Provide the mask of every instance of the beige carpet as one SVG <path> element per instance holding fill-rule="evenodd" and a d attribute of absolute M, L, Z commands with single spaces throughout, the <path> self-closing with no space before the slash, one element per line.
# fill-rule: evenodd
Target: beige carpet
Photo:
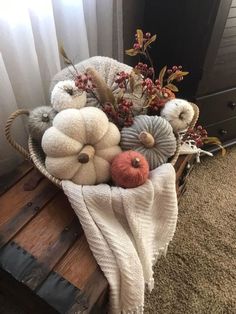
<path fill-rule="evenodd" d="M 170 246 L 166 257 L 159 260 L 155 268 L 155 288 L 151 294 L 146 294 L 146 302 L 145 313 L 174 314 L 205 314 L 236 313 L 236 147 L 228 150 L 225 157 L 218 155 L 213 158 L 205 158 L 200 165 L 196 165 L 191 174 L 188 183 L 186 192 L 179 205 L 179 216 L 176 234 Z"/>

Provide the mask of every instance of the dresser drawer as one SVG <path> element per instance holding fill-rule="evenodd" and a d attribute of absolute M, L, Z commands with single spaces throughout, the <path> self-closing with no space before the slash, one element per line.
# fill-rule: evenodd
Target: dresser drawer
<path fill-rule="evenodd" d="M 214 136 L 218 137 L 221 141 L 222 143 L 229 140 L 236 138 L 236 117 L 231 119 L 230 119 L 222 121 L 222 122 L 211 125 L 210 125 L 207 127 L 206 127 L 209 136 Z"/>
<path fill-rule="evenodd" d="M 202 97 L 197 98 L 197 102 L 196 102 L 199 107 L 200 111 L 200 116 L 199 123 L 205 126 L 222 121 L 229 118 L 236 117 L 236 88 L 222 92 L 216 93 Z"/>

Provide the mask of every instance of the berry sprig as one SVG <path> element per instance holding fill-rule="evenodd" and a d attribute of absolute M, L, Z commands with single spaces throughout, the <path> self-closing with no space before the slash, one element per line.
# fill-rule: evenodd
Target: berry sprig
<path fill-rule="evenodd" d="M 156 35 L 154 35 L 152 36 L 149 32 L 144 34 L 143 35 L 143 31 L 139 29 L 137 29 L 135 36 L 135 41 L 132 48 L 127 50 L 126 49 L 126 54 L 130 56 L 135 56 L 139 54 L 144 56 L 148 61 L 150 65 L 150 66 L 153 70 L 152 78 L 154 81 L 155 75 L 154 68 L 152 60 L 150 57 L 148 50 L 150 47 L 151 43 L 153 43 L 156 39 Z"/>
<path fill-rule="evenodd" d="M 133 68 L 135 69 L 135 73 L 139 73 L 139 74 L 143 75 L 144 78 L 151 77 L 153 77 L 154 72 L 154 68 L 152 67 L 148 67 L 148 65 L 144 63 L 140 62 Z"/>
<path fill-rule="evenodd" d="M 127 85 L 130 78 L 130 74 L 123 71 L 122 71 L 118 73 L 117 72 L 117 77 L 115 81 L 118 85 L 120 88 L 125 89 L 127 88 Z"/>
<path fill-rule="evenodd" d="M 207 131 L 200 125 L 195 128 L 191 129 L 188 130 L 186 134 L 186 140 L 193 140 L 196 144 L 197 147 L 202 147 L 204 144 L 204 140 L 207 139 L 208 135 Z"/>
<path fill-rule="evenodd" d="M 126 99 L 121 98 L 119 103 L 114 106 L 110 103 L 105 103 L 102 109 L 106 114 L 111 122 L 112 122 L 117 125 L 120 130 L 124 127 L 128 127 L 132 125 L 133 123 L 133 117 L 134 117 L 132 109 L 133 105 L 132 101 L 124 100 Z"/>
<path fill-rule="evenodd" d="M 85 72 L 81 74 L 78 73 L 75 78 L 75 85 L 78 89 L 86 92 L 87 93 L 92 95 L 100 104 L 101 106 L 100 100 L 97 96 L 94 90 L 96 87 L 97 86 L 93 83 L 92 78 L 87 72 Z"/>

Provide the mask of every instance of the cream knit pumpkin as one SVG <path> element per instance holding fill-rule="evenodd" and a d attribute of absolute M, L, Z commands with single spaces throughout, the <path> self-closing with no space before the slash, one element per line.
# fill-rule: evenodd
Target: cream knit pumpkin
<path fill-rule="evenodd" d="M 187 101 L 183 99 L 172 99 L 166 103 L 162 111 L 161 112 L 161 116 L 166 119 L 170 123 L 173 128 L 174 131 L 179 132 L 187 129 L 189 126 L 194 116 L 194 110 L 191 104 Z"/>
<path fill-rule="evenodd" d="M 132 126 L 127 128 L 123 128 L 121 132 L 121 148 L 124 150 L 129 150 L 131 149 L 139 152 L 144 155 L 148 162 L 151 170 L 159 166 L 164 163 L 175 153 L 176 149 L 176 139 L 171 126 L 168 121 L 158 116 L 153 116 L 141 115 L 134 118 L 134 122 Z"/>
<path fill-rule="evenodd" d="M 53 89 L 51 95 L 51 102 L 52 106 L 55 110 L 59 112 L 59 111 L 70 108 L 76 108 L 78 109 L 84 107 L 86 104 L 87 97 L 86 96 L 86 92 L 78 90 L 79 89 L 75 86 L 75 82 L 72 80 L 64 80 L 66 81 L 61 81 L 56 84 Z"/>
<path fill-rule="evenodd" d="M 118 145 L 120 140 L 120 134 L 118 129 L 113 123 L 109 122 L 107 117 L 100 109 L 92 107 L 87 107 L 79 110 L 75 109 L 66 109 L 57 114 L 53 122 L 53 126 L 46 131 L 42 139 L 42 147 L 46 155 L 45 166 L 49 173 L 60 179 L 68 179 L 77 184 L 84 185 L 91 185 L 106 182 L 110 179 L 110 164 L 112 160 L 121 150 Z"/>

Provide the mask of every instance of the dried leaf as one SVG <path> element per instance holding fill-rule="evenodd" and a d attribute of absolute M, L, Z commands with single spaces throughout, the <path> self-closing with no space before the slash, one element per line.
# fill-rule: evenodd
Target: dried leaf
<path fill-rule="evenodd" d="M 118 103 L 119 104 L 124 95 L 124 92 L 121 88 L 116 97 L 116 103 Z"/>
<path fill-rule="evenodd" d="M 178 92 L 179 91 L 177 87 L 173 84 L 170 83 L 166 85 L 165 88 L 167 88 L 174 92 Z"/>
<path fill-rule="evenodd" d="M 72 63 L 70 59 L 68 57 L 64 49 L 63 45 L 60 45 L 59 50 L 60 54 L 62 55 L 63 59 L 66 64 L 71 65 Z"/>
<path fill-rule="evenodd" d="M 189 74 L 189 72 L 184 71 L 180 71 L 179 77 L 180 76 L 185 76 Z"/>
<path fill-rule="evenodd" d="M 169 83 L 173 81 L 174 80 L 179 77 L 188 75 L 190 73 L 188 72 L 181 71 L 177 71 L 173 73 L 172 73 L 167 80 L 167 83 Z"/>
<path fill-rule="evenodd" d="M 150 106 L 150 105 L 152 102 L 156 97 L 156 95 L 152 95 L 152 96 L 148 98 L 148 99 L 145 103 L 145 104 L 143 108 L 145 109 Z"/>
<path fill-rule="evenodd" d="M 129 80 L 131 92 L 133 93 L 135 86 L 135 73 L 133 69 L 130 74 L 130 79 Z"/>
<path fill-rule="evenodd" d="M 136 30 L 138 44 L 142 47 L 143 43 L 143 31 L 141 29 L 137 29 L 137 32 Z"/>
<path fill-rule="evenodd" d="M 167 82 L 168 83 L 172 82 L 178 75 L 179 74 L 173 73 L 168 77 Z"/>
<path fill-rule="evenodd" d="M 163 80 L 165 73 L 167 69 L 167 66 L 164 66 L 161 70 L 159 74 L 159 80 L 162 88 L 163 84 Z"/>
<path fill-rule="evenodd" d="M 222 145 L 221 141 L 216 137 L 208 137 L 203 140 L 204 144 L 209 144 L 216 145 L 221 148 L 221 153 L 223 157 L 226 153 L 226 150 Z"/>
<path fill-rule="evenodd" d="M 132 73 L 133 71 L 136 75 L 140 75 L 141 73 L 141 71 L 139 69 L 133 68 Z"/>
<path fill-rule="evenodd" d="M 130 56 L 136 56 L 138 54 L 138 50 L 136 50 L 132 48 L 127 50 L 126 49 L 125 53 Z"/>
<path fill-rule="evenodd" d="M 153 35 L 144 45 L 144 50 L 146 50 L 149 45 L 153 42 L 155 41 L 157 36 L 155 35 Z"/>

